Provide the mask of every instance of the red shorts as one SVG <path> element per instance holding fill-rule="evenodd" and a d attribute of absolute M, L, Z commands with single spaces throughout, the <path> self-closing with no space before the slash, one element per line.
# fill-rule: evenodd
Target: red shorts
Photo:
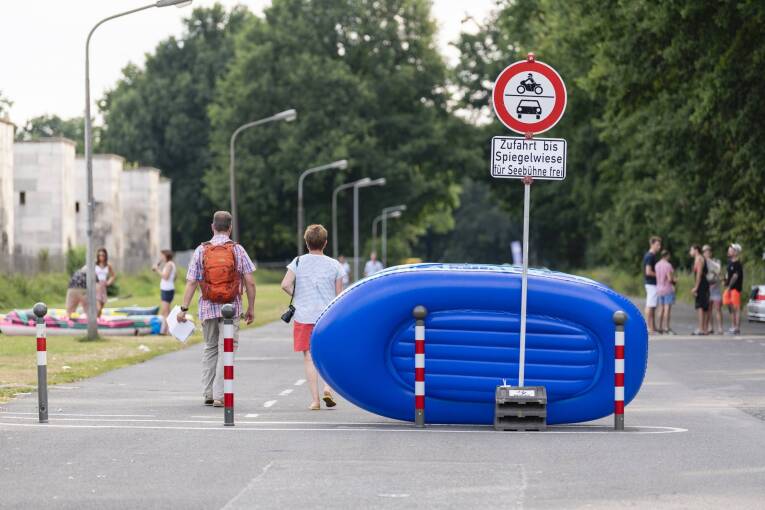
<path fill-rule="evenodd" d="M 726 289 L 723 295 L 723 305 L 728 306 L 732 306 L 735 308 L 740 308 L 741 302 L 741 294 L 738 290 L 734 289 Z"/>
<path fill-rule="evenodd" d="M 300 352 L 310 350 L 310 338 L 315 324 L 306 324 L 295 321 L 294 324 L 293 334 L 294 344 L 294 352 Z"/>

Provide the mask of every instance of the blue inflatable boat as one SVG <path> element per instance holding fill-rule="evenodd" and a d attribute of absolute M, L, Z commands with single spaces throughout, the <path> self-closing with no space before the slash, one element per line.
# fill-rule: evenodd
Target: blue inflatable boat
<path fill-rule="evenodd" d="M 461 424 L 493 424 L 495 389 L 506 379 L 508 384 L 517 386 L 519 350 L 521 271 L 519 267 L 442 264 L 421 264 L 392 268 L 356 283 L 335 299 L 318 320 L 311 341 L 311 352 L 320 375 L 345 399 L 373 413 L 400 420 L 414 421 L 414 320 L 411 312 L 416 305 L 426 306 L 425 416 L 428 423 Z M 534 269 L 529 270 L 525 386 L 546 386 L 548 401 L 548 424 L 591 421 L 614 413 L 614 311 L 623 310 L 627 316 L 625 328 L 625 405 L 638 393 L 646 370 L 648 342 L 646 326 L 639 310 L 626 298 L 596 281 L 561 273 Z"/>

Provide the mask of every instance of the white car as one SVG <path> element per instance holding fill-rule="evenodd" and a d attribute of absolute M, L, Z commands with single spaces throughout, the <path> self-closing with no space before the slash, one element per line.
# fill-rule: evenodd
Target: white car
<path fill-rule="evenodd" d="M 754 285 L 752 289 L 749 302 L 747 306 L 748 321 L 761 321 L 765 322 L 765 285 Z"/>

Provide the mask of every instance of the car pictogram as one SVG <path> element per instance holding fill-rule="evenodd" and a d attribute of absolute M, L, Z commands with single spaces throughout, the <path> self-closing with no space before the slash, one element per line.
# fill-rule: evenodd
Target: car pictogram
<path fill-rule="evenodd" d="M 528 114 L 535 115 L 536 119 L 540 119 L 541 114 L 542 110 L 541 106 L 538 100 L 525 99 L 520 101 L 517 107 L 517 115 L 520 120 L 523 114 Z"/>

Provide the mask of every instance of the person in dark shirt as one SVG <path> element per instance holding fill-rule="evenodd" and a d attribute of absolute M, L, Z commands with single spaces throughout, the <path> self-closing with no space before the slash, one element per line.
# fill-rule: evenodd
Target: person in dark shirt
<path fill-rule="evenodd" d="M 723 295 L 723 305 L 728 307 L 731 317 L 732 324 L 727 334 L 735 335 L 740 334 L 740 318 L 741 294 L 743 287 L 743 280 L 744 276 L 743 267 L 739 259 L 742 249 L 739 243 L 732 243 L 728 249 L 729 263 L 728 261 L 725 283 L 726 290 Z"/>
<path fill-rule="evenodd" d="M 642 263 L 642 271 L 644 278 L 646 296 L 645 315 L 649 334 L 654 334 L 656 330 L 655 323 L 655 312 L 657 304 L 657 291 L 656 286 L 657 282 L 656 277 L 655 267 L 657 260 L 656 256 L 661 250 L 662 239 L 657 236 L 651 236 L 649 240 L 649 251 L 644 255 Z"/>
<path fill-rule="evenodd" d="M 694 285 L 691 291 L 694 296 L 695 300 L 694 306 L 697 311 L 698 317 L 698 325 L 691 335 L 706 335 L 708 331 L 708 320 L 709 300 L 710 296 L 707 275 L 708 270 L 706 260 L 703 256 L 700 245 L 692 245 L 689 251 L 689 256 L 694 259 L 692 270 L 694 277 Z"/>

